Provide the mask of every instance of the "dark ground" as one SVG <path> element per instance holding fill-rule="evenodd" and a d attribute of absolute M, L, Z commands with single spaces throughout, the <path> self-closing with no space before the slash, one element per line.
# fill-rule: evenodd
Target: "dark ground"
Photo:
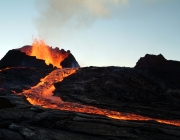
<path fill-rule="evenodd" d="M 52 68 L 45 69 L 17 68 L 13 68 L 11 69 L 0 71 L 0 139 L 5 140 L 71 140 L 115 140 L 128 139 L 153 140 L 151 139 L 167 140 L 180 139 L 180 127 L 176 126 L 158 123 L 154 121 L 124 121 L 112 119 L 104 116 L 89 114 L 84 114 L 76 112 L 72 112 L 49 109 L 45 109 L 41 107 L 30 105 L 24 96 L 17 96 L 12 91 L 20 92 L 24 89 L 27 89 L 38 83 L 40 79 L 52 71 Z M 124 112 L 128 112 L 155 118 L 174 120 L 180 120 L 180 92 L 178 79 L 180 78 L 175 69 L 170 79 L 167 70 L 172 72 L 174 68 L 179 66 L 179 62 L 168 63 L 166 59 L 161 67 L 166 67 L 166 69 L 156 68 L 160 65 L 154 65 L 159 58 L 155 57 L 152 62 L 151 57 L 150 59 L 142 58 L 145 63 L 153 62 L 153 68 L 148 65 L 143 64 L 143 70 L 141 62 L 141 67 L 137 64 L 135 68 L 113 67 L 91 67 L 81 68 L 74 74 L 64 79 L 62 82 L 55 84 L 56 89 L 54 93 L 65 101 L 77 102 L 82 104 L 91 105 L 102 108 Z M 173 69 L 169 68 L 170 65 Z"/>

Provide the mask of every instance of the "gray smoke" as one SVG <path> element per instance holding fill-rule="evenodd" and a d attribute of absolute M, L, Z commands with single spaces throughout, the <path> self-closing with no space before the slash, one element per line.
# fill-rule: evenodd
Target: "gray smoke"
<path fill-rule="evenodd" d="M 76 29 L 80 27 L 85 27 L 91 25 L 95 20 L 99 18 L 106 19 L 110 18 L 116 14 L 114 9 L 126 6 L 126 7 L 130 8 L 131 7 L 131 3 L 142 3 L 146 4 L 163 3 L 168 1 L 170 0 L 37 0 L 36 3 L 36 7 L 39 13 L 39 17 L 36 18 L 36 24 L 38 32 L 39 37 L 42 39 L 55 41 L 57 39 L 58 41 L 63 33 L 64 36 L 64 29 L 70 29 L 69 31 Z"/>
<path fill-rule="evenodd" d="M 39 16 L 36 20 L 37 30 L 38 28 L 39 37 L 45 39 L 45 40 L 51 37 L 59 36 L 65 27 L 66 28 L 76 28 L 84 26 L 88 26 L 92 24 L 97 18 L 101 18 L 105 19 L 109 18 L 113 16 L 113 12 L 112 12 L 114 8 L 119 6 L 120 5 L 126 5 L 128 2 L 128 0 L 39 0 L 37 1 L 36 2 L 36 7 L 38 10 L 40 15 Z"/>

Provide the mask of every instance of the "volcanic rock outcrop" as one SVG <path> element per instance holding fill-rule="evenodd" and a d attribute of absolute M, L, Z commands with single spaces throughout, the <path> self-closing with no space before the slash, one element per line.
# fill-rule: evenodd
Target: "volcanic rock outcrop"
<path fill-rule="evenodd" d="M 65 58 L 60 64 L 62 67 L 63 68 L 79 68 L 80 67 L 78 63 L 72 54 L 71 53 L 68 55 L 69 56 Z"/>
<path fill-rule="evenodd" d="M 10 67 L 24 67 L 39 68 L 44 68 L 53 67 L 51 66 L 46 65 L 44 60 L 37 59 L 35 58 L 37 57 L 29 56 L 19 50 L 12 50 L 8 51 L 6 55 L 0 60 L 0 69 L 2 69 Z"/>
<path fill-rule="evenodd" d="M 39 83 L 40 79 L 44 77 L 50 73 L 53 69 L 51 68 L 42 69 L 42 68 L 9 68 L 1 70 L 0 71 L 0 96 L 4 95 L 8 95 L 13 94 L 14 90 L 17 94 L 17 92 L 21 92 L 25 89 L 29 89 L 33 86 L 34 86 Z"/>
<path fill-rule="evenodd" d="M 66 101 L 77 102 L 94 106 L 102 108 L 107 108 L 111 110 L 121 111 L 126 112 L 135 112 L 138 114 L 154 117 L 171 118 L 176 118 L 180 117 L 175 112 L 179 110 L 180 104 L 180 88 L 174 88 L 174 86 L 168 82 L 154 76 L 146 74 L 140 71 L 133 68 L 111 67 L 88 67 L 79 69 L 76 73 L 66 78 L 61 82 L 55 84 L 56 89 L 53 93 L 57 96 L 59 96 Z M 170 111 L 173 115 L 171 117 Z"/>
<path fill-rule="evenodd" d="M 175 88 L 180 88 L 180 62 L 178 61 L 166 60 L 161 54 L 159 55 L 154 55 L 146 54 L 145 56 L 140 58 L 138 62 L 136 64 L 135 69 L 137 69 L 149 74 L 152 74 L 157 77 L 161 79 L 169 82 Z"/>

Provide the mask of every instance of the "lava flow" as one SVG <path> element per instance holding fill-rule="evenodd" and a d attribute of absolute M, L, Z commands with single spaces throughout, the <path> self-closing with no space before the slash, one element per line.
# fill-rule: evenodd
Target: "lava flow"
<path fill-rule="evenodd" d="M 20 48 L 21 52 L 23 52 L 30 56 L 36 56 L 37 59 L 41 59 L 46 61 L 45 62 L 47 65 L 52 64 L 52 65 L 58 67 L 56 68 L 61 68 L 60 63 L 69 55 L 70 51 L 67 51 L 67 52 L 62 49 L 63 50 L 59 50 L 59 48 L 57 47 L 53 49 L 53 48 L 48 46 L 43 40 L 39 40 L 35 39 L 34 40 L 31 47 L 29 45 L 30 49 L 29 47 L 28 49 L 27 46 Z"/>
<path fill-rule="evenodd" d="M 27 98 L 27 99 L 31 104 L 41 106 L 45 108 L 57 109 L 62 110 L 72 111 L 76 112 L 94 114 L 106 116 L 110 118 L 121 120 L 134 120 L 145 121 L 152 120 L 160 123 L 169 124 L 173 125 L 180 126 L 180 121 L 178 120 L 163 120 L 151 118 L 129 113 L 121 113 L 116 111 L 112 111 L 91 106 L 82 105 L 77 103 L 69 102 L 65 102 L 63 101 L 58 97 L 53 96 L 53 92 L 55 88 L 53 85 L 55 83 L 61 81 L 66 77 L 76 72 L 76 69 L 57 69 L 53 71 L 48 75 L 45 78 L 41 79 L 41 82 L 35 86 L 28 90 L 24 90 L 21 94 L 25 95 Z"/>

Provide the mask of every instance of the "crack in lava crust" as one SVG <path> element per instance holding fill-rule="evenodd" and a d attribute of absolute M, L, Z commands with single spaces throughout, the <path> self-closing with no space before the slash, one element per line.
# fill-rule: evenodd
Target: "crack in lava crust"
<path fill-rule="evenodd" d="M 169 124 L 173 125 L 180 126 L 180 120 L 164 120 L 147 117 L 146 117 L 139 115 L 128 113 L 120 113 L 120 112 L 103 109 L 98 108 L 96 107 L 83 105 L 76 103 L 70 102 L 66 102 L 62 101 L 60 97 L 57 97 L 53 96 L 53 91 L 55 90 L 54 83 L 56 83 L 63 80 L 66 77 L 76 72 L 77 69 L 57 69 L 53 71 L 39 82 L 40 83 L 28 90 L 24 90 L 21 94 L 26 96 L 28 101 L 32 104 L 35 105 L 41 106 L 45 108 L 49 108 L 54 109 L 71 111 L 83 113 L 87 113 L 101 115 L 106 116 L 110 118 L 121 120 L 130 120 L 134 121 L 136 120 L 141 121 L 145 121 L 152 120 L 160 123 Z"/>

